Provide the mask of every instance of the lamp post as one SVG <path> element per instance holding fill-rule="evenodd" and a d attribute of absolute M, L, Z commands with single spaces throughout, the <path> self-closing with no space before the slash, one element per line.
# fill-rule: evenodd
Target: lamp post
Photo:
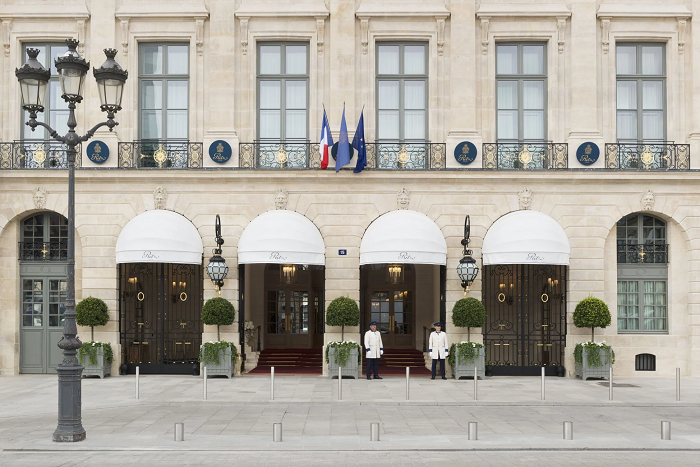
<path fill-rule="evenodd" d="M 461 284 L 464 290 L 464 297 L 466 298 L 470 285 L 472 284 L 478 275 L 479 269 L 472 255 L 472 250 L 467 248 L 470 240 L 470 218 L 468 214 L 465 219 L 464 230 L 464 237 L 461 241 L 463 248 L 463 257 L 460 261 L 457 270 L 459 276 L 461 280 Z"/>
<path fill-rule="evenodd" d="M 213 283 L 215 284 L 219 297 L 221 296 L 221 289 L 224 284 L 224 279 L 226 278 L 229 268 L 224 259 L 221 255 L 222 251 L 221 247 L 224 243 L 224 240 L 221 236 L 221 225 L 219 216 L 217 213 L 215 224 L 215 231 L 217 247 L 213 250 L 214 256 L 211 257 L 208 265 L 207 266 L 207 273 Z"/>
<path fill-rule="evenodd" d="M 62 91 L 62 98 L 68 103 L 69 115 L 67 125 L 69 129 L 67 135 L 61 136 L 47 124 L 37 121 L 37 113 L 44 111 L 44 102 L 50 74 L 37 59 L 39 49 L 27 48 L 28 61 L 15 72 L 20 85 L 23 109 L 29 113 L 29 119 L 26 123 L 33 131 L 39 126 L 44 127 L 53 139 L 67 146 L 68 174 L 68 233 L 67 256 L 67 280 L 63 335 L 57 346 L 63 350 L 63 362 L 57 365 L 58 381 L 58 424 L 52 439 L 57 442 L 73 442 L 85 440 L 86 435 L 81 420 L 81 378 L 83 368 L 75 355 L 82 344 L 77 335 L 75 304 L 75 186 L 74 164 L 76 157 L 76 146 L 92 137 L 99 128 L 106 126 L 111 130 L 119 124 L 114 119 L 115 113 L 120 110 L 124 84 L 129 74 L 114 60 L 117 50 L 105 49 L 107 60 L 101 67 L 93 71 L 100 93 L 101 109 L 107 113 L 107 121 L 98 124 L 81 137 L 75 131 L 77 124 L 75 117 L 76 104 L 82 102 L 85 78 L 89 69 L 89 63 L 79 55 L 76 49 L 79 42 L 73 39 L 67 39 L 68 52 L 54 59 Z"/>

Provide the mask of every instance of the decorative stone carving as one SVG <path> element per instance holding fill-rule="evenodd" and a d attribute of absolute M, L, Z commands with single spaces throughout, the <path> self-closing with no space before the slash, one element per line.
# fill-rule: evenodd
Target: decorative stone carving
<path fill-rule="evenodd" d="M 686 22 L 686 18 L 677 18 L 678 25 L 677 23 L 678 33 L 678 52 L 682 55 L 684 51 L 685 38 Z"/>
<path fill-rule="evenodd" d="M 11 20 L 2 20 L 2 39 L 4 50 L 5 57 L 9 57 L 10 53 L 10 38 L 11 24 Z"/>
<path fill-rule="evenodd" d="M 316 17 L 317 39 L 317 53 L 321 56 L 323 53 L 324 46 L 325 28 L 325 17 Z"/>
<path fill-rule="evenodd" d="M 33 193 L 33 199 L 34 205 L 36 209 L 45 209 L 46 205 L 46 201 L 48 193 L 43 187 L 37 187 Z"/>
<path fill-rule="evenodd" d="M 248 45 L 248 27 L 249 17 L 240 17 L 240 32 L 241 36 L 240 40 L 241 44 L 241 51 L 243 55 L 247 55 Z"/>
<path fill-rule="evenodd" d="M 607 54 L 609 50 L 609 38 L 610 24 L 611 18 L 601 18 L 602 38 L 602 48 L 604 54 Z"/>
<path fill-rule="evenodd" d="M 164 186 L 160 186 L 155 189 L 154 194 L 154 205 L 155 209 L 159 209 L 163 210 L 166 209 L 167 198 L 168 194 Z"/>
<path fill-rule="evenodd" d="M 397 206 L 399 210 L 407 210 L 409 206 L 410 200 L 410 195 L 409 191 L 405 188 L 401 188 L 397 193 Z"/>
<path fill-rule="evenodd" d="M 204 29 L 204 19 L 195 19 L 195 39 L 197 54 L 202 57 L 203 54 Z"/>
<path fill-rule="evenodd" d="M 361 36 L 362 54 L 365 55 L 368 53 L 368 36 L 369 18 L 367 17 L 360 18 L 361 24 L 360 23 L 361 29 Z"/>
<path fill-rule="evenodd" d="M 79 42 L 78 49 L 77 47 L 78 52 L 81 56 L 85 56 L 85 47 L 84 43 L 85 39 L 85 20 L 79 19 L 76 26 L 77 32 L 77 39 Z"/>
<path fill-rule="evenodd" d="M 122 55 L 124 56 L 128 56 L 129 33 L 129 19 L 122 19 L 120 26 L 121 33 Z"/>
<path fill-rule="evenodd" d="M 518 193 L 519 209 L 522 210 L 530 210 L 532 206 L 533 196 L 533 192 L 528 188 L 524 188 Z"/>
<path fill-rule="evenodd" d="M 557 24 L 558 46 L 558 52 L 561 54 L 564 50 L 565 39 L 566 19 L 565 17 L 557 17 Z"/>
<path fill-rule="evenodd" d="M 490 22 L 488 17 L 481 17 L 481 36 L 482 54 L 486 56 L 488 52 L 489 38 L 489 24 Z"/>
<path fill-rule="evenodd" d="M 445 21 L 445 17 L 436 17 L 437 23 L 437 49 L 440 56 L 444 55 L 444 41 Z"/>
<path fill-rule="evenodd" d="M 275 193 L 275 198 L 274 196 L 275 204 L 275 208 L 278 210 L 286 210 L 288 202 L 288 193 L 285 189 L 280 187 Z"/>
<path fill-rule="evenodd" d="M 652 190 L 648 190 L 644 192 L 641 198 L 641 207 L 643 211 L 651 211 L 654 209 L 655 201 L 655 195 Z"/>

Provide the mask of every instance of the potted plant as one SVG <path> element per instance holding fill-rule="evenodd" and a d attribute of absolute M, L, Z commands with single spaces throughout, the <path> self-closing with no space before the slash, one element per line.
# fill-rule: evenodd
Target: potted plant
<path fill-rule="evenodd" d="M 83 343 L 78 353 L 78 357 L 84 368 L 82 375 L 97 375 L 102 379 L 107 375 L 111 375 L 111 365 L 113 361 L 113 352 L 110 343 L 103 343 L 94 340 L 94 326 L 105 326 L 109 320 L 108 308 L 105 302 L 98 298 L 92 297 L 88 297 L 80 301 L 76 306 L 76 323 L 81 326 L 89 326 L 91 329 L 91 341 Z"/>
<path fill-rule="evenodd" d="M 452 322 L 455 327 L 464 328 L 466 327 L 468 336 L 467 341 L 463 341 L 457 344 L 453 343 L 450 348 L 448 362 L 451 366 L 456 379 L 463 377 L 474 377 L 474 368 L 477 367 L 477 377 L 485 378 L 485 349 L 483 345 L 479 343 L 471 342 L 470 337 L 470 329 L 484 326 L 486 318 L 486 311 L 482 302 L 474 298 L 463 298 L 456 302 L 452 311 Z"/>
<path fill-rule="evenodd" d="M 204 324 L 217 326 L 217 341 L 204 343 L 200 351 L 199 361 L 206 367 L 208 376 L 217 375 L 224 375 L 230 378 L 235 374 L 235 364 L 238 359 L 238 353 L 234 343 L 220 340 L 220 326 L 227 326 L 233 324 L 235 317 L 235 310 L 231 302 L 221 297 L 216 297 L 206 301 L 202 310 L 202 320 Z"/>
<path fill-rule="evenodd" d="M 344 326 L 355 326 L 359 325 L 360 317 L 360 312 L 357 303 L 351 298 L 346 296 L 335 298 L 328 306 L 326 313 L 326 325 L 331 326 L 341 326 L 341 341 L 328 343 L 326 347 L 326 363 L 328 364 L 329 378 L 338 377 L 338 367 L 342 366 L 345 375 L 357 378 L 359 375 L 359 364 L 361 361 L 360 353 L 361 347 L 355 341 L 344 341 Z"/>
<path fill-rule="evenodd" d="M 575 327 L 592 329 L 591 341 L 577 344 L 574 349 L 575 369 L 575 375 L 585 381 L 589 378 L 609 378 L 610 369 L 614 362 L 615 357 L 613 349 L 604 342 L 595 342 L 594 333 L 596 327 L 604 328 L 611 324 L 611 314 L 607 305 L 601 300 L 590 296 L 580 301 L 576 306 L 573 317 Z"/>

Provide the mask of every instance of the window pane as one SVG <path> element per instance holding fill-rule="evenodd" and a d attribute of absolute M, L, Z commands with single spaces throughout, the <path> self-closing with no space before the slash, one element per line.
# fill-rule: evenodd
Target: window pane
<path fill-rule="evenodd" d="M 637 85 L 636 81 L 617 81 L 617 109 L 637 109 Z"/>
<path fill-rule="evenodd" d="M 522 46 L 523 74 L 544 74 L 544 46 Z"/>
<path fill-rule="evenodd" d="M 50 126 L 56 130 L 60 134 L 65 135 L 68 131 L 68 127 L 67 123 L 69 116 L 69 111 L 54 111 L 50 113 Z"/>
<path fill-rule="evenodd" d="M 260 110 L 260 138 L 263 139 L 267 138 L 280 139 L 280 110 Z"/>
<path fill-rule="evenodd" d="M 68 109 L 68 105 L 65 100 L 61 98 L 62 93 L 59 81 L 54 79 L 49 82 L 49 108 L 52 110 L 57 110 Z"/>
<path fill-rule="evenodd" d="M 524 139 L 529 140 L 535 139 L 536 140 L 544 140 L 544 111 L 531 111 L 523 111 L 523 135 Z"/>
<path fill-rule="evenodd" d="M 643 114 L 643 140 L 663 140 L 664 136 L 663 131 L 664 127 L 663 116 L 663 112 L 659 111 L 645 111 Z"/>
<path fill-rule="evenodd" d="M 523 109 L 544 109 L 544 81 L 523 81 Z"/>
<path fill-rule="evenodd" d="M 497 109 L 518 109 L 518 81 L 497 81 Z"/>
<path fill-rule="evenodd" d="M 188 74 L 188 45 L 172 45 L 168 47 L 168 74 Z"/>
<path fill-rule="evenodd" d="M 281 64 L 281 53 L 280 46 L 272 46 L 269 45 L 260 47 L 260 74 L 280 74 L 281 72 L 280 68 Z"/>
<path fill-rule="evenodd" d="M 167 113 L 167 137 L 174 139 L 186 139 L 188 135 L 187 122 L 188 119 L 187 110 L 169 110 Z"/>
<path fill-rule="evenodd" d="M 168 90 L 167 103 L 169 109 L 188 109 L 188 81 L 168 81 L 167 84 Z"/>
<path fill-rule="evenodd" d="M 141 49 L 142 57 L 142 74 L 162 74 L 163 68 L 162 70 L 163 47 L 160 45 L 142 45 Z"/>
<path fill-rule="evenodd" d="M 286 113 L 285 137 L 289 139 L 304 139 L 307 137 L 306 126 L 306 110 L 288 110 Z"/>
<path fill-rule="evenodd" d="M 407 140 L 425 140 L 425 111 L 421 110 L 406 110 L 404 117 L 404 138 Z"/>
<path fill-rule="evenodd" d="M 404 74 L 425 74 L 425 46 L 418 46 L 408 45 L 404 47 Z"/>
<path fill-rule="evenodd" d="M 509 139 L 518 140 L 518 111 L 507 111 L 499 110 L 498 113 L 498 126 L 497 124 L 498 139 Z"/>
<path fill-rule="evenodd" d="M 306 109 L 306 81 L 286 81 L 286 109 Z"/>
<path fill-rule="evenodd" d="M 617 111 L 617 140 L 637 140 L 637 115 L 636 111 Z M 636 228 L 633 235 L 636 239 Z"/>
<path fill-rule="evenodd" d="M 51 58 L 50 62 L 51 68 L 51 74 L 55 76 L 58 74 L 57 70 L 55 66 L 55 59 L 60 56 L 64 55 L 68 49 L 66 46 L 60 46 L 56 45 L 51 47 Z M 42 62 L 45 68 L 47 67 L 46 63 Z M 39 60 L 41 57 L 41 53 L 38 58 Z M 45 49 L 42 46 L 41 49 Z"/>
<path fill-rule="evenodd" d="M 23 130 L 24 139 L 28 140 L 37 139 L 44 139 L 48 138 L 48 132 L 42 128 L 37 128 L 34 132 L 29 126 L 22 124 Z M 36 120 L 40 121 L 45 123 L 47 118 L 46 112 L 42 113 L 38 113 Z M 23 123 L 29 121 L 29 113 L 25 111 L 23 113 L 24 117 L 22 121 Z"/>
<path fill-rule="evenodd" d="M 663 110 L 663 81 L 643 81 L 642 85 L 643 89 L 643 109 L 648 110 Z"/>
<path fill-rule="evenodd" d="M 518 74 L 517 59 L 517 55 L 518 47 L 514 45 L 510 46 L 497 46 L 497 74 Z"/>
<path fill-rule="evenodd" d="M 379 92 L 378 101 L 378 109 L 399 109 L 399 81 L 378 81 L 378 88 Z"/>
<path fill-rule="evenodd" d="M 286 74 L 307 74 L 307 69 L 306 61 L 307 55 L 307 47 L 304 45 L 296 45 L 294 46 L 286 46 Z"/>
<path fill-rule="evenodd" d="M 378 74 L 399 74 L 399 46 L 378 46 Z"/>
<path fill-rule="evenodd" d="M 158 109 L 162 108 L 162 81 L 155 81 L 145 80 L 141 82 L 141 105 L 142 109 Z"/>
<path fill-rule="evenodd" d="M 142 125 L 142 139 L 162 139 L 162 110 L 143 110 L 141 123 Z"/>
<path fill-rule="evenodd" d="M 649 74 L 661 75 L 663 72 L 663 50 L 662 46 L 642 46 L 642 74 L 648 75 Z"/>
<path fill-rule="evenodd" d="M 388 139 L 395 140 L 399 140 L 399 112 L 391 110 L 380 110 L 378 116 L 378 138 L 386 140 Z"/>
<path fill-rule="evenodd" d="M 636 68 L 637 48 L 636 46 L 620 46 L 617 47 L 616 63 L 617 61 L 617 74 L 623 75 L 628 74 L 637 74 Z"/>
<path fill-rule="evenodd" d="M 425 109 L 425 81 L 406 81 L 404 85 L 404 103 L 405 109 Z"/>
<path fill-rule="evenodd" d="M 280 81 L 260 81 L 260 109 L 280 109 L 281 107 Z"/>

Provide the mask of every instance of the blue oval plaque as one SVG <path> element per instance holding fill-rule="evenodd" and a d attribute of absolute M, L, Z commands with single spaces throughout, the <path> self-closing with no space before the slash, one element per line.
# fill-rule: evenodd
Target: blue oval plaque
<path fill-rule="evenodd" d="M 109 147 L 103 141 L 95 140 L 90 143 L 87 147 L 87 153 L 88 159 L 92 162 L 97 164 L 101 164 L 108 160 L 109 154 Z"/>
<path fill-rule="evenodd" d="M 475 160 L 477 153 L 476 146 L 472 143 L 468 141 L 460 142 L 455 148 L 454 153 L 455 158 L 457 162 L 463 165 L 467 165 L 471 163 Z"/>
<path fill-rule="evenodd" d="M 209 154 L 211 159 L 215 162 L 221 164 L 225 163 L 230 160 L 232 154 L 232 150 L 230 145 L 226 141 L 220 140 L 212 142 L 209 148 Z"/>
<path fill-rule="evenodd" d="M 579 163 L 585 166 L 589 166 L 595 163 L 598 159 L 600 154 L 600 150 L 596 144 L 592 142 L 583 142 L 578 148 L 576 154 L 577 159 Z"/>

